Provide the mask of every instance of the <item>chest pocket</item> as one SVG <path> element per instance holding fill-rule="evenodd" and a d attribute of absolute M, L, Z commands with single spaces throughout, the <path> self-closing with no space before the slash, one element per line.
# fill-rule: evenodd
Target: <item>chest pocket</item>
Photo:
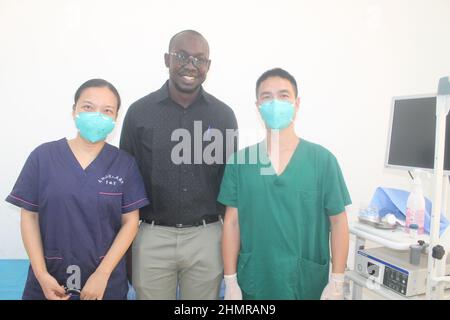
<path fill-rule="evenodd" d="M 313 190 L 297 190 L 298 196 L 297 202 L 299 218 L 299 225 L 310 225 L 316 223 L 322 213 L 321 205 L 320 192 Z"/>
<path fill-rule="evenodd" d="M 121 224 L 122 210 L 122 199 L 123 193 L 117 192 L 99 192 L 97 196 L 97 202 L 98 210 L 100 217 L 100 223 L 112 229 L 117 233 L 120 228 Z"/>

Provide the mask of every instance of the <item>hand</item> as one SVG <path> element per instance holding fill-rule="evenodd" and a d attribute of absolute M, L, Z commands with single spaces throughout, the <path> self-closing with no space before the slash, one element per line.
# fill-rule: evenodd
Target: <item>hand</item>
<path fill-rule="evenodd" d="M 102 300 L 104 295 L 105 290 L 109 279 L 109 275 L 98 271 L 96 271 L 90 276 L 82 290 L 81 289 L 80 298 L 82 300 Z"/>
<path fill-rule="evenodd" d="M 224 299 L 227 300 L 242 300 L 242 292 L 238 284 L 237 279 L 237 275 L 236 273 L 232 275 L 226 275 L 224 276 L 225 286 L 225 295 Z"/>
<path fill-rule="evenodd" d="M 57 280 L 52 276 L 48 273 L 44 273 L 43 275 L 39 276 L 38 281 L 47 300 L 68 300 L 71 296 L 65 292 L 64 286 L 58 284 Z"/>
<path fill-rule="evenodd" d="M 330 277 L 329 282 L 323 291 L 321 296 L 321 300 L 343 300 L 344 298 L 344 285 L 345 275 L 343 274 L 332 273 Z"/>

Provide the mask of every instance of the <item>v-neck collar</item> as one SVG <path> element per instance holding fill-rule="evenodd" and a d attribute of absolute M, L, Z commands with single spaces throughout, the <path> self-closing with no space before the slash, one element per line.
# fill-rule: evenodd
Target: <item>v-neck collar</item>
<path fill-rule="evenodd" d="M 109 146 L 106 142 L 94 160 L 84 169 L 83 169 L 81 165 L 77 159 L 69 144 L 67 139 L 63 137 L 62 142 L 64 146 L 68 155 L 68 157 L 72 163 L 71 162 L 71 167 L 79 174 L 83 176 L 87 176 L 91 171 L 95 171 L 96 166 L 97 168 L 97 163 L 102 162 Z"/>
<path fill-rule="evenodd" d="M 281 173 L 277 173 L 273 165 L 266 147 L 267 145 L 267 139 L 265 139 L 261 142 L 260 142 L 259 146 L 262 150 L 263 151 L 259 153 L 263 158 L 261 163 L 267 164 L 263 167 L 270 168 L 273 177 L 276 178 L 281 178 L 287 174 L 287 173 L 293 165 L 291 164 L 295 162 L 300 149 L 302 148 L 301 145 L 303 145 L 303 139 L 299 138 L 299 140 L 296 146 L 294 151 L 291 156 L 283 171 Z"/>

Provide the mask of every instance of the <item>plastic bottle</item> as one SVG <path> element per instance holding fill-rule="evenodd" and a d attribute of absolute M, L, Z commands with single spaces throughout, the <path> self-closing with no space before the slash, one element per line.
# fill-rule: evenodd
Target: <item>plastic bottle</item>
<path fill-rule="evenodd" d="M 424 234 L 425 206 L 425 199 L 423 194 L 421 181 L 419 177 L 415 177 L 413 181 L 413 188 L 407 200 L 406 219 L 406 226 L 409 231 L 409 227 L 412 223 L 417 225 L 417 234 Z"/>
<path fill-rule="evenodd" d="M 409 225 L 409 234 L 412 239 L 417 239 L 418 231 L 419 228 L 417 224 L 414 223 Z"/>

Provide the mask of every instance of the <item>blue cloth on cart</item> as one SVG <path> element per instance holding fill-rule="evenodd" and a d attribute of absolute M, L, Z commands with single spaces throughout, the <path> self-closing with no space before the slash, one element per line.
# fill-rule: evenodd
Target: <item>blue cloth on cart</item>
<path fill-rule="evenodd" d="M 407 199 L 410 193 L 410 192 L 403 190 L 391 188 L 378 187 L 375 192 L 372 198 L 370 206 L 378 207 L 379 212 L 379 216 L 382 217 L 389 213 L 391 213 L 395 215 L 397 219 L 405 221 L 406 217 L 406 207 Z M 432 203 L 429 199 L 425 197 L 425 223 L 424 228 L 426 233 L 430 234 L 430 223 L 431 217 Z M 449 224 L 448 219 L 441 214 L 440 225 L 440 233 L 441 235 Z"/>

